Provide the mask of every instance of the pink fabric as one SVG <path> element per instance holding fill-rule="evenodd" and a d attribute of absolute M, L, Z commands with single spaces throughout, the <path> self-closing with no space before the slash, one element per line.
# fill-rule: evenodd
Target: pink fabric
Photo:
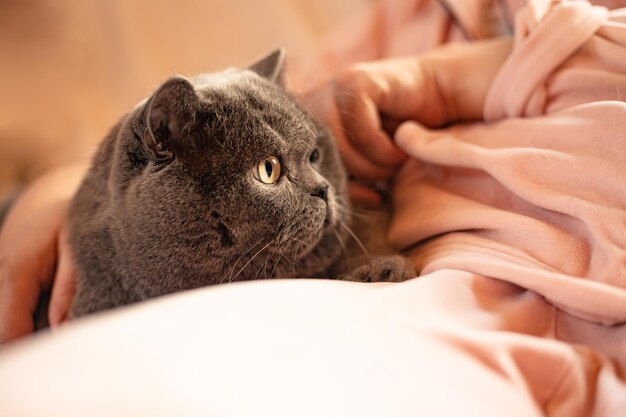
<path fill-rule="evenodd" d="M 530 398 L 547 416 L 626 416 L 626 173 L 626 10 L 611 11 L 582 2 L 533 2 L 517 11 L 514 49 L 491 86 L 483 112 L 488 122 L 430 131 L 408 121 L 396 133 L 397 144 L 412 157 L 399 172 L 394 187 L 395 212 L 389 236 L 392 243 L 408 250 L 424 278 L 435 274 L 451 278 L 464 271 L 474 274 L 470 280 L 451 281 L 447 292 L 431 295 L 453 299 L 459 294 L 472 293 L 477 302 L 458 316 L 496 315 L 489 327 L 477 322 L 473 328 L 492 331 L 475 337 L 450 337 L 450 344 L 463 347 L 469 355 L 487 367 L 494 360 L 524 381 Z"/>
<path fill-rule="evenodd" d="M 355 61 L 424 53 L 443 43 L 480 39 L 512 33 L 515 48 L 493 81 L 484 106 L 484 123 L 429 131 L 409 121 L 398 129 L 395 140 L 410 157 L 397 176 L 394 186 L 394 214 L 388 239 L 396 246 L 408 250 L 424 281 L 444 280 L 446 284 L 423 287 L 424 297 L 432 300 L 420 314 L 444 319 L 436 324 L 446 347 L 462 354 L 463 359 L 452 375 L 475 375 L 478 381 L 482 372 L 496 372 L 504 379 L 462 387 L 468 395 L 490 400 L 479 415 L 502 415 L 503 403 L 486 392 L 499 392 L 504 384 L 513 384 L 517 393 L 508 411 L 532 408 L 539 414 L 554 416 L 626 416 L 626 103 L 626 8 L 626 1 L 492 0 L 379 0 L 372 8 L 367 23 L 343 42 L 334 41 L 316 62 L 316 75 L 307 80 L 308 87 Z M 425 347 L 423 355 L 442 356 L 444 351 Z"/>
<path fill-rule="evenodd" d="M 458 270 L 440 270 L 400 284 L 366 284 L 327 280 L 267 280 L 216 286 L 176 294 L 78 321 L 56 333 L 29 340 L 0 356 L 0 416 L 96 417 L 103 416 L 166 416 L 381 417 L 447 416 L 454 417 L 624 416 L 624 399 L 619 367 L 608 356 L 578 342 L 582 333 L 589 340 L 603 341 L 619 332 L 612 328 L 592 325 L 561 313 L 536 293 L 505 282 Z M 613 354 L 624 348 L 617 343 L 612 346 Z M 557 335 L 573 343 L 552 340 Z"/>
<path fill-rule="evenodd" d="M 405 416 L 424 415 L 598 417 L 626 416 L 626 102 L 626 11 L 590 7 L 586 2 L 508 1 L 503 16 L 515 25 L 515 48 L 493 83 L 483 110 L 487 122 L 429 131 L 409 121 L 398 129 L 395 140 L 411 157 L 398 174 L 393 188 L 395 209 L 389 236 L 394 245 L 407 249 L 422 276 L 398 285 L 371 285 L 331 281 L 276 280 L 214 287 L 175 295 L 75 323 L 55 335 L 32 339 L 0 358 L 0 415 L 173 415 L 240 415 L 312 415 Z M 415 0 L 400 3 L 384 0 L 373 8 L 366 29 L 344 43 L 351 53 L 328 53 L 322 63 L 329 72 L 353 60 L 421 52 L 462 35 L 438 3 Z M 494 36 L 489 0 L 447 0 L 473 37 Z"/>
<path fill-rule="evenodd" d="M 424 53 L 443 43 L 480 39 L 512 33 L 515 48 L 493 82 L 484 105 L 484 123 L 430 131 L 410 122 L 399 128 L 396 143 L 412 157 L 397 176 L 394 188 L 395 216 L 388 236 L 394 245 L 409 250 L 424 279 L 447 279 L 447 289 L 430 290 L 429 296 L 438 301 L 427 307 L 446 316 L 451 309 L 463 311 L 452 320 L 484 315 L 491 317 L 490 327 L 474 321 L 469 326 L 480 334 L 455 338 L 456 326 L 442 328 L 450 345 L 465 351 L 468 359 L 492 368 L 495 356 L 501 365 L 495 367 L 514 380 L 523 380 L 518 400 L 532 402 L 543 414 L 565 416 L 626 416 L 626 103 L 626 8 L 626 1 L 493 0 L 380 0 L 372 8 L 368 22 L 346 43 L 333 43 L 317 62 L 319 80 L 354 61 Z M 476 302 L 457 306 L 459 293 Z M 477 396 L 493 387 L 469 387 Z M 471 272 L 471 279 L 458 279 L 460 271 Z"/>
<path fill-rule="evenodd" d="M 319 54 L 309 62 L 289 62 L 288 83 L 294 89 L 309 89 L 326 80 L 338 71 L 355 62 L 419 54 L 427 52 L 444 43 L 470 41 L 511 34 L 517 24 L 515 18 L 526 4 L 527 0 L 377 0 L 365 11 L 365 15 L 332 34 Z M 532 16 L 535 20 L 543 15 L 550 7 L 551 1 L 531 1 Z M 626 7 L 626 0 L 597 0 L 590 2 L 611 8 Z M 533 19 L 528 19 L 520 25 L 532 24 Z"/>

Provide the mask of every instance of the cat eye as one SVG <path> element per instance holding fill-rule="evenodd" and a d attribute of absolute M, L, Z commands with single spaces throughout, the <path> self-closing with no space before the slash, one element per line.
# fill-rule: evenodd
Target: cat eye
<path fill-rule="evenodd" d="M 278 158 L 274 156 L 271 156 L 261 161 L 258 165 L 258 172 L 260 180 L 264 183 L 268 184 L 272 184 L 276 183 L 280 176 L 281 172 L 281 166 Z"/>
<path fill-rule="evenodd" d="M 319 153 L 318 149 L 314 149 L 310 155 L 309 157 L 309 161 L 312 163 L 315 163 L 319 158 Z"/>

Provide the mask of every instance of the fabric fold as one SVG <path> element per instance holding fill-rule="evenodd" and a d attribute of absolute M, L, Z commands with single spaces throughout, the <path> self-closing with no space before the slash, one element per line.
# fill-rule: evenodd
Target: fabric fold
<path fill-rule="evenodd" d="M 491 121 L 511 117 L 535 116 L 543 113 L 546 103 L 546 94 L 542 84 L 549 75 L 593 35 L 607 18 L 608 9 L 583 2 L 565 2 L 559 3 L 550 8 L 545 4 L 551 2 L 541 2 L 541 6 L 534 5 L 532 1 L 528 7 L 519 11 L 515 20 L 515 43 L 514 50 L 497 75 L 491 86 L 486 98 L 484 108 L 484 120 Z"/>
<path fill-rule="evenodd" d="M 609 131 L 607 127 L 626 119 L 626 103 L 609 101 L 583 105 L 534 119 L 509 119 L 489 125 L 480 124 L 430 131 L 410 122 L 401 126 L 396 134 L 396 143 L 412 158 L 399 174 L 394 185 L 395 212 L 389 235 L 390 242 L 401 248 L 413 248 L 410 253 L 423 274 L 444 268 L 460 269 L 507 281 L 538 292 L 569 313 L 604 324 L 626 323 L 626 203 L 624 157 L 626 153 L 626 139 L 619 130 Z"/>

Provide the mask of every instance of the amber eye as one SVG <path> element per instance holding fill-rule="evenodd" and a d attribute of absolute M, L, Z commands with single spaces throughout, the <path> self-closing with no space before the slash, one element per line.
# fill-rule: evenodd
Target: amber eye
<path fill-rule="evenodd" d="M 275 156 L 271 156 L 261 161 L 258 165 L 258 171 L 260 180 L 264 183 L 268 184 L 272 184 L 276 183 L 280 176 L 281 172 L 281 166 L 279 160 Z"/>

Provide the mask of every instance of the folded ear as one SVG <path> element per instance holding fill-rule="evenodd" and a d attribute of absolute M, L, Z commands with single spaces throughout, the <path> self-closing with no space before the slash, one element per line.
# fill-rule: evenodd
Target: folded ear
<path fill-rule="evenodd" d="M 283 80 L 283 72 L 285 56 L 285 52 L 284 48 L 279 48 L 268 55 L 249 66 L 248 69 L 256 73 L 260 76 L 280 85 L 284 85 Z"/>
<path fill-rule="evenodd" d="M 192 84 L 184 77 L 176 76 L 168 80 L 159 87 L 146 103 L 143 115 L 143 123 L 145 127 L 143 138 L 146 147 L 157 162 L 168 162 L 173 159 L 176 150 L 182 145 L 188 130 L 195 119 L 198 98 Z"/>

